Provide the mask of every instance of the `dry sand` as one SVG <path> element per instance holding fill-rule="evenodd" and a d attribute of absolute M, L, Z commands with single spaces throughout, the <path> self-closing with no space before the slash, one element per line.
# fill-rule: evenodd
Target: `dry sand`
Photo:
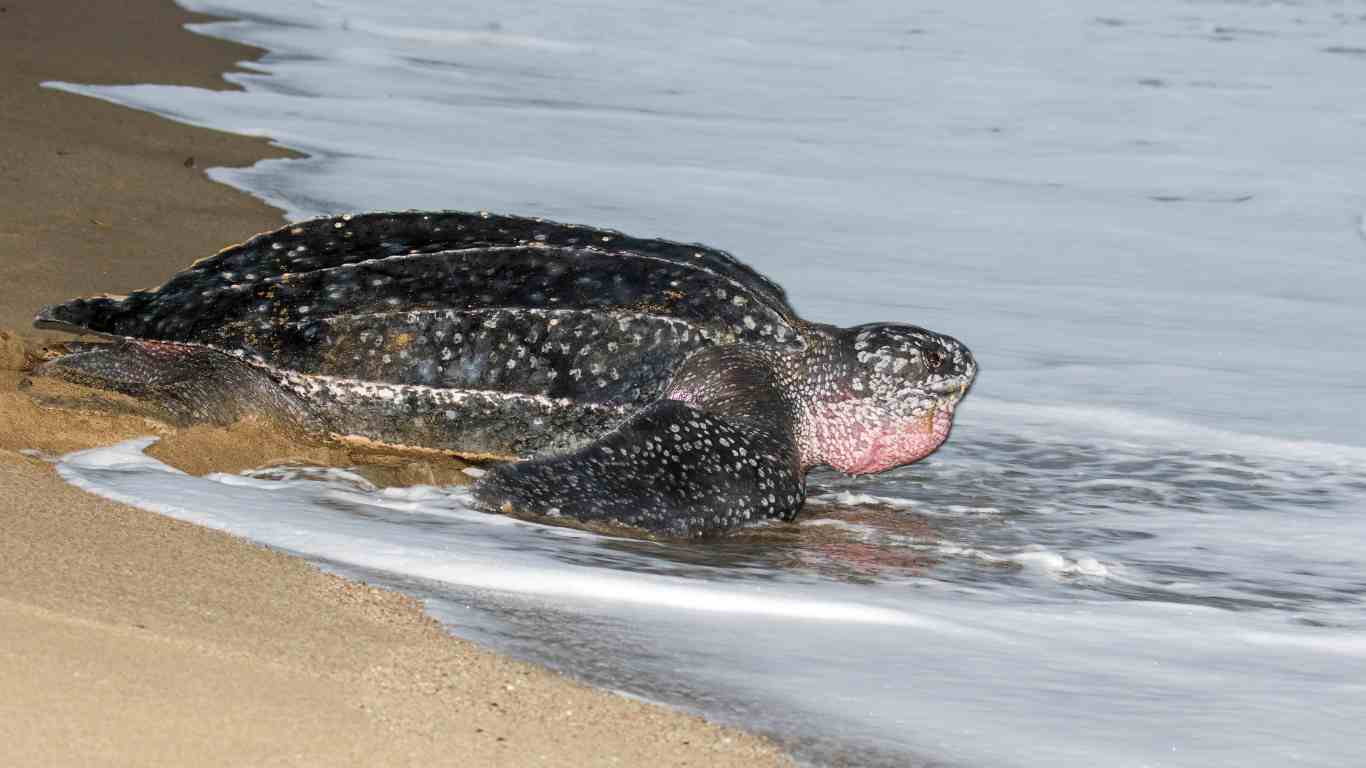
<path fill-rule="evenodd" d="M 144 434 L 161 435 L 161 457 L 191 471 L 235 470 L 281 460 L 365 464 L 397 481 L 444 479 L 459 467 L 444 461 L 402 461 L 285 434 L 261 425 L 176 430 L 135 403 L 28 378 L 17 370 L 39 352 L 42 339 L 26 330 L 39 305 L 78 295 L 156 285 L 187 262 L 280 223 L 279 212 L 204 178 L 203 167 L 246 164 L 281 153 L 262 141 L 191 128 L 81 97 L 38 88 L 38 81 L 162 82 L 225 88 L 219 74 L 259 52 L 189 34 L 180 25 L 194 19 L 168 1 L 0 0 L 0 327 L 18 328 L 25 338 L 0 334 L 0 749 L 4 765 L 720 765 L 785 765 L 787 759 L 763 740 L 682 714 L 580 686 L 548 671 L 486 652 L 448 635 L 409 598 L 331 576 L 300 560 L 226 536 L 93 497 L 62 483 L 46 462 L 17 453 L 23 447 L 58 453 Z"/>

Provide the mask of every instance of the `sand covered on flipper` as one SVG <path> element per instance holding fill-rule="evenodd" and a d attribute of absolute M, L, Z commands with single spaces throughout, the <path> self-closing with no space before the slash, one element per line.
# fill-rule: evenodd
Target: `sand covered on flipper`
<path fill-rule="evenodd" d="M 34 363 L 50 353 L 39 340 L 31 338 L 14 345 L 14 352 L 0 361 L 0 448 L 32 451 L 51 456 L 129 438 L 151 435 L 159 439 L 147 452 L 165 463 L 190 474 L 231 473 L 278 465 L 307 465 L 351 468 L 378 486 L 465 484 L 472 478 L 463 471 L 469 463 L 433 451 L 407 451 L 361 441 L 340 441 L 298 431 L 289 425 L 253 418 L 226 425 L 199 424 L 175 427 L 156 406 L 121 394 L 94 389 L 35 374 Z M 12 331 L 0 330 L 0 344 L 21 338 Z"/>

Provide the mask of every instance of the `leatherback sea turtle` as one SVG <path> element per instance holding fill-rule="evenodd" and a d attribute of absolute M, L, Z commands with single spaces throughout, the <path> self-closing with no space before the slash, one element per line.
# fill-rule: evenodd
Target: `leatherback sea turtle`
<path fill-rule="evenodd" d="M 526 460 L 497 466 L 472 487 L 477 502 L 490 509 L 624 524 L 675 535 L 713 534 L 756 519 L 794 517 L 804 500 L 806 471 L 822 463 L 851 474 L 878 472 L 921 459 L 946 440 L 954 408 L 973 380 L 977 366 L 967 348 L 952 338 L 911 325 L 875 324 L 844 329 L 800 320 L 777 285 L 726 253 L 699 245 L 631 237 L 614 231 L 487 213 L 401 212 L 324 218 L 265 233 L 196 263 L 156 290 L 74 300 L 40 310 L 36 326 L 112 337 L 113 343 L 74 343 L 43 372 L 157 402 L 185 421 L 229 421 L 254 412 L 285 418 L 313 430 L 387 443 Z"/>

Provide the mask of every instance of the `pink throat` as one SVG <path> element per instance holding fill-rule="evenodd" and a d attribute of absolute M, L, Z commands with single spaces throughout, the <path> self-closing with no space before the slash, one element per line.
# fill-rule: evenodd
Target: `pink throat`
<path fill-rule="evenodd" d="M 949 406 L 937 408 L 932 414 L 908 423 L 903 422 L 893 427 L 879 430 L 860 430 L 856 435 L 856 445 L 863 448 L 848 446 L 854 450 L 836 452 L 827 460 L 836 469 L 852 475 L 874 474 L 921 460 L 939 448 L 947 438 L 952 424 L 953 408 Z"/>

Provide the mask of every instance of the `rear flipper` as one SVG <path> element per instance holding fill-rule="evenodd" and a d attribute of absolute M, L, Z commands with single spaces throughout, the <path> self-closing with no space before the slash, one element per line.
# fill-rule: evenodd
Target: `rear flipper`
<path fill-rule="evenodd" d="M 248 416 L 261 416 L 301 425 L 312 422 L 311 413 L 299 400 L 283 390 L 262 370 L 231 356 L 203 346 L 163 342 L 120 340 L 105 344 L 74 342 L 65 345 L 68 353 L 41 366 L 35 373 L 90 387 L 118 392 L 149 402 L 166 410 L 173 421 L 182 424 L 201 422 L 228 424 Z"/>
<path fill-rule="evenodd" d="M 653 404 L 595 442 L 575 452 L 498 466 L 472 486 L 476 502 L 487 508 L 511 513 L 569 517 L 588 522 L 614 522 L 668 535 L 696 537 L 723 532 L 750 521 L 774 517 L 790 519 L 801 506 L 806 490 L 791 439 L 779 428 L 767 429 L 734 423 L 670 399 Z"/>

